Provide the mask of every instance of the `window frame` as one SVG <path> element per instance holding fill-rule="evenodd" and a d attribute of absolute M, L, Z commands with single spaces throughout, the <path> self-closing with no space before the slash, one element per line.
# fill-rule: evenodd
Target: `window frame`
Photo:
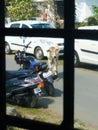
<path fill-rule="evenodd" d="M 5 20 L 5 5 L 4 0 L 1 0 L 0 7 L 0 13 L 1 19 L 0 30 L 3 32 L 1 33 L 0 34 L 0 43 L 2 43 L 2 46 L 0 46 L 1 58 L 0 57 L 1 64 L 1 68 L 0 93 L 0 105 L 1 103 L 0 110 L 0 119 L 0 128 L 5 130 L 7 125 L 15 126 L 18 127 L 28 129 L 41 128 L 39 129 L 48 128 L 54 128 L 59 129 L 64 128 L 69 130 L 71 129 L 75 129 L 74 126 L 74 39 L 77 38 L 96 39 L 98 39 L 97 37 L 98 31 L 94 30 L 78 30 L 74 28 L 75 1 L 73 0 L 68 0 L 64 1 L 64 29 L 40 29 L 38 30 L 34 29 L 33 31 L 28 29 L 24 29 L 10 28 L 12 29 L 6 28 L 4 26 Z M 64 119 L 61 125 L 59 126 L 53 124 L 45 123 L 37 121 L 33 121 L 28 119 L 24 119 L 16 117 L 6 115 L 6 106 L 5 101 L 6 103 L 5 94 L 5 53 L 4 36 L 6 35 L 11 36 L 9 35 L 18 36 L 28 36 L 26 35 L 32 36 L 32 35 L 36 37 L 40 36 L 41 37 L 60 37 L 64 38 L 65 42 L 64 51 Z M 47 34 L 46 32 L 47 30 Z"/>
<path fill-rule="evenodd" d="M 8 125 L 20 127 L 30 129 L 39 128 L 39 127 L 43 129 L 45 126 L 49 128 L 60 128 L 64 127 L 69 129 L 72 128 L 73 128 L 73 95 L 73 72 L 72 63 L 71 66 L 68 65 L 71 60 L 69 60 L 72 56 L 72 53 L 69 53 L 72 51 L 72 47 L 69 48 L 69 44 L 67 44 L 67 50 L 64 50 L 65 54 L 64 55 L 66 60 L 63 61 L 67 61 L 64 64 L 64 75 L 65 79 L 64 86 L 67 86 L 65 91 L 64 92 L 64 120 L 60 126 L 58 126 L 54 124 L 45 123 L 37 121 L 34 121 L 27 119 L 20 118 L 7 115 L 6 116 L 6 111 L 4 113 L 4 115 L 3 115 L 6 120 L 6 126 Z M 67 13 L 65 12 L 66 25 L 64 22 L 65 28 L 63 29 L 42 29 L 37 30 L 35 29 L 31 30 L 27 29 L 14 28 L 4 28 L 4 24 L 3 27 L 5 34 L 3 35 L 3 39 L 5 35 L 11 36 L 9 35 L 17 36 L 17 35 L 21 36 L 25 35 L 24 36 L 30 35 L 28 36 L 47 37 L 60 37 L 65 39 L 66 37 L 66 42 L 70 43 L 69 40 L 72 35 L 71 30 L 73 30 L 73 26 L 74 24 L 73 20 L 67 22 L 68 17 L 69 18 L 73 19 L 73 12 L 72 10 L 68 12 L 66 9 Z M 66 0 L 66 6 L 64 1 L 65 8 L 68 9 L 66 8 L 70 7 L 70 3 L 69 0 Z M 5 100 L 2 101 L 3 104 L 2 109 L 6 110 L 5 106 Z M 72 3 L 71 8 L 73 8 L 74 6 L 74 4 L 73 4 Z M 2 15 L 2 16 L 4 20 L 4 11 Z M 69 57 L 65 57 L 69 54 L 71 54 Z M 3 84 L 2 87 L 4 84 L 4 78 L 3 80 Z M 4 52 L 3 53 L 3 59 L 4 57 Z M 65 73 L 68 74 L 66 77 Z M 70 85 L 70 80 L 72 81 Z M 5 6 L 2 3 L 3 7 Z M 71 35 L 68 35 L 68 33 L 71 34 Z M 73 42 L 73 39 L 70 41 Z M 3 49 L 4 51 L 4 46 L 3 45 Z M 5 68 L 2 70 L 5 71 Z M 5 90 L 4 93 L 5 95 Z M 47 30 L 47 34 L 46 32 Z M 65 90 L 65 88 L 63 89 Z M 73 3 L 73 0 L 72 2 Z M 70 24 L 67 24 L 68 23 Z M 3 97 L 4 99 L 4 96 Z M 68 105 L 65 105 L 66 104 Z"/>

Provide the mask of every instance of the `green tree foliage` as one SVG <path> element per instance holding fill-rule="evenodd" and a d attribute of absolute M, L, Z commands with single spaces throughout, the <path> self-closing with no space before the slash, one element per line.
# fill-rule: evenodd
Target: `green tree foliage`
<path fill-rule="evenodd" d="M 35 15 L 34 10 L 32 4 L 33 3 L 32 0 L 6 0 L 6 3 L 10 5 L 7 7 L 7 15 L 6 13 L 7 16 L 5 17 L 10 17 L 12 21 L 22 20 L 26 20 L 36 16 L 36 13 Z"/>
<path fill-rule="evenodd" d="M 88 18 L 88 25 L 98 25 L 98 18 L 97 20 L 95 16 L 92 16 Z"/>
<path fill-rule="evenodd" d="M 88 24 L 89 25 L 98 25 L 98 7 L 94 5 L 92 5 L 92 8 L 93 16 L 91 16 L 87 18 Z"/>
<path fill-rule="evenodd" d="M 92 8 L 94 16 L 98 19 L 98 7 L 94 5 L 93 4 Z"/>

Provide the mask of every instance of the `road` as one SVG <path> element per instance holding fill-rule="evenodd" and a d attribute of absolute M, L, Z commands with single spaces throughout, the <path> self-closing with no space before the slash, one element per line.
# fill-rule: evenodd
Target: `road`
<path fill-rule="evenodd" d="M 75 112 L 74 116 L 75 120 L 77 118 L 81 120 L 82 121 L 87 123 L 98 127 L 98 69 L 94 67 L 87 67 L 83 66 L 79 68 L 75 68 L 75 100 L 74 105 L 75 107 L 74 112 Z M 54 82 L 55 90 L 55 97 L 45 97 L 39 100 L 38 105 L 41 107 L 48 108 L 58 113 L 63 121 L 63 87 L 63 67 L 61 66 L 59 66 L 59 79 Z M 13 69 L 18 69 L 19 67 L 20 66 L 15 63 L 13 55 L 8 55 L 6 58 L 6 69 L 12 70 Z"/>
<path fill-rule="evenodd" d="M 75 71 L 75 118 L 77 118 L 84 122 L 86 122 L 93 125 L 98 127 L 98 70 L 97 68 L 93 66 L 92 68 L 76 68 Z"/>

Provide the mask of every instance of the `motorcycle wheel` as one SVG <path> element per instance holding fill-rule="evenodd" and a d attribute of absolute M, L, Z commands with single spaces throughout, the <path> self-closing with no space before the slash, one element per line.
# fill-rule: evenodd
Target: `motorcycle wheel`
<path fill-rule="evenodd" d="M 36 107 L 38 98 L 37 97 L 36 95 L 33 95 L 25 97 L 25 102 L 27 107 L 33 108 Z"/>
<path fill-rule="evenodd" d="M 48 82 L 45 87 L 45 89 L 48 95 L 50 96 L 54 96 L 54 95 L 55 90 L 53 84 Z"/>

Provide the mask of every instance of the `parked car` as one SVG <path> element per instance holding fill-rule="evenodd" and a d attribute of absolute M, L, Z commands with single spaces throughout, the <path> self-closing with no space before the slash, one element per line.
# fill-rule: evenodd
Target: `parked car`
<path fill-rule="evenodd" d="M 75 39 L 75 43 L 74 58 L 74 64 L 75 66 L 79 66 L 81 64 L 79 63 L 84 63 L 98 65 L 98 40 L 83 39 Z M 86 29 L 89 30 L 87 29 L 92 30 L 98 30 L 98 26 L 86 26 L 78 28 L 80 29 L 84 30 L 82 29 Z"/>
<path fill-rule="evenodd" d="M 60 53 L 58 54 L 63 55 L 64 53 L 64 39 L 62 38 L 56 38 L 40 37 L 30 37 L 14 36 L 5 36 L 5 53 L 8 54 L 12 53 L 13 51 L 22 50 L 23 50 L 24 45 L 28 44 L 31 40 L 31 43 L 28 48 L 26 52 L 30 54 L 33 54 L 36 58 L 37 59 L 42 59 L 47 56 L 47 51 L 50 46 L 55 43 L 55 44 L 57 43 L 60 49 Z M 10 22 L 7 27 L 10 28 L 28 28 L 32 29 L 37 28 L 43 28 L 41 29 L 46 28 L 53 28 L 48 22 L 44 21 L 28 20 L 23 20 L 25 21 L 20 21 Z"/>
<path fill-rule="evenodd" d="M 30 29 L 37 28 L 48 28 L 46 29 L 50 28 L 54 28 L 51 24 L 46 21 L 36 20 L 20 20 L 22 21 L 18 21 L 10 22 L 7 27 L 10 28 L 32 28 Z"/>

